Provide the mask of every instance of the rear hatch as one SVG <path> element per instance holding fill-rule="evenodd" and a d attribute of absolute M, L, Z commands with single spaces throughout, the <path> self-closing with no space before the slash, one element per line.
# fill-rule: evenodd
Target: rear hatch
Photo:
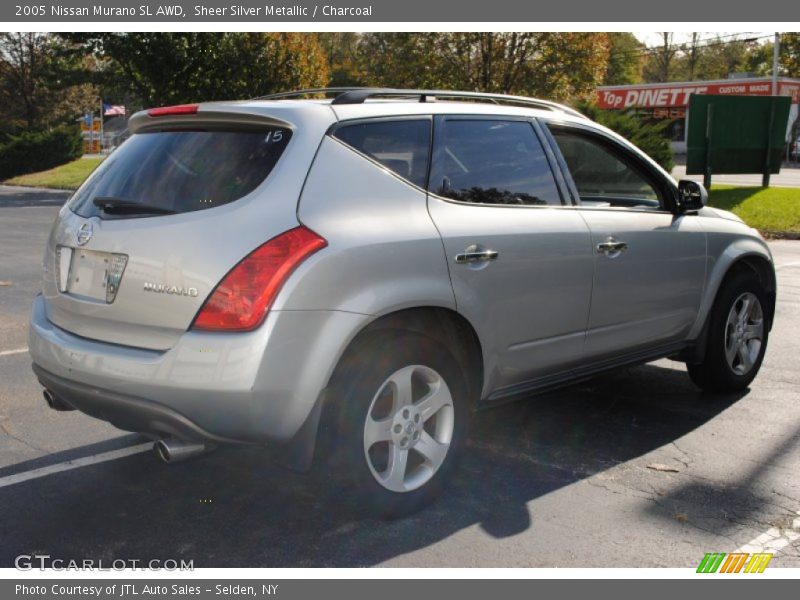
<path fill-rule="evenodd" d="M 218 282 L 244 257 L 268 240 L 296 226 L 297 199 L 320 139 L 334 118 L 329 108 L 312 103 L 242 103 L 193 105 L 136 113 L 129 124 L 133 135 L 101 164 L 61 210 L 49 241 L 45 259 L 44 293 L 48 318 L 58 327 L 86 338 L 133 347 L 166 350 L 190 327 L 197 313 Z"/>

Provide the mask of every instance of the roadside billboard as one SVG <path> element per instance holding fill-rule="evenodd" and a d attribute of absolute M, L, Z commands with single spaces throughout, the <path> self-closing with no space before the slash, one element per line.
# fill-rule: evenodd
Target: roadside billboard
<path fill-rule="evenodd" d="M 732 174 L 763 173 L 763 186 L 769 186 L 769 175 L 780 171 L 783 150 L 791 100 L 789 96 L 726 96 L 692 95 L 689 102 L 687 144 L 687 174 L 703 174 L 705 186 L 709 186 L 712 174 Z"/>

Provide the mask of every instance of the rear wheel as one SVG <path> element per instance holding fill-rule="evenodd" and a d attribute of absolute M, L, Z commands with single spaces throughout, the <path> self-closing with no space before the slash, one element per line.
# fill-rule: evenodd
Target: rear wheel
<path fill-rule="evenodd" d="M 756 376 L 762 363 L 768 340 L 768 326 L 765 310 L 767 299 L 759 279 L 752 273 L 743 271 L 733 275 L 724 282 L 718 294 L 710 319 L 706 352 L 702 363 L 686 365 L 690 376 L 696 385 L 707 391 L 718 392 L 733 392 L 745 389 Z"/>
<path fill-rule="evenodd" d="M 435 499 L 452 473 L 460 446 L 465 436 L 469 414 L 466 386 L 460 366 L 447 348 L 429 338 L 415 333 L 392 332 L 371 336 L 349 352 L 338 369 L 331 386 L 323 424 L 323 457 L 334 469 L 335 476 L 345 482 L 354 494 L 360 508 L 369 508 L 384 516 L 400 516 L 416 511 Z"/>

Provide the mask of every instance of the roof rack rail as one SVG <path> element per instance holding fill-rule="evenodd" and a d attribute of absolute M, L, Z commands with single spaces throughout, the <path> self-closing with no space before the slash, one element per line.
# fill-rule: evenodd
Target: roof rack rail
<path fill-rule="evenodd" d="M 326 87 L 324 88 L 312 88 L 276 93 L 260 96 L 252 99 L 255 100 L 275 100 L 296 98 L 298 97 L 323 94 L 328 95 L 339 95 L 343 93 L 366 88 L 354 87 Z"/>
<path fill-rule="evenodd" d="M 371 98 L 382 98 L 397 97 L 418 98 L 419 102 L 435 101 L 437 98 L 458 99 L 490 102 L 496 104 L 515 105 L 563 112 L 575 117 L 586 118 L 582 113 L 570 107 L 555 102 L 525 97 L 491 93 L 443 90 L 404 89 L 357 87 L 330 87 L 305 89 L 262 96 L 255 99 L 286 99 L 318 94 L 334 95 L 331 105 L 361 104 Z"/>

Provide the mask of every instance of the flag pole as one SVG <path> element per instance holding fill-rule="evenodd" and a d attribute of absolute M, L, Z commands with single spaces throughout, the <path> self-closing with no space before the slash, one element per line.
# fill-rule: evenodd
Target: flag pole
<path fill-rule="evenodd" d="M 100 153 L 102 154 L 103 150 L 104 138 L 104 108 L 103 103 L 102 96 L 100 96 Z"/>

